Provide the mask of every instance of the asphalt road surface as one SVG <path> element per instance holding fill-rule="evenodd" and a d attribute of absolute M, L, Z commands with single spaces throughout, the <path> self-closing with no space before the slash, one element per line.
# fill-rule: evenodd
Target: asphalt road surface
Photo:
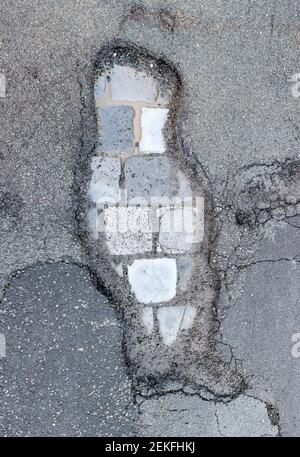
<path fill-rule="evenodd" d="M 298 0 L 217 1 L 143 0 L 139 2 L 95 0 L 53 2 L 49 0 L 1 0 L 0 9 L 0 260 L 0 436 L 300 436 L 300 347 L 300 313 L 299 265 L 300 257 L 300 179 L 299 150 L 300 86 L 298 92 L 297 75 L 300 71 L 300 10 Z M 144 392 L 133 385 L 123 346 L 122 319 L 113 303 L 109 302 L 88 268 L 88 262 L 75 229 L 76 190 L 74 173 L 80 154 L 93 148 L 92 130 L 94 119 L 92 102 L 94 60 L 99 48 L 117 39 L 135 44 L 172 63 L 179 73 L 182 83 L 182 98 L 178 127 L 186 154 L 193 154 L 214 210 L 215 234 L 209 260 L 220 277 L 217 305 L 218 330 L 215 336 L 222 359 L 243 374 L 248 388 L 231 402 L 209 396 L 208 392 L 184 389 L 173 381 L 164 394 Z"/>

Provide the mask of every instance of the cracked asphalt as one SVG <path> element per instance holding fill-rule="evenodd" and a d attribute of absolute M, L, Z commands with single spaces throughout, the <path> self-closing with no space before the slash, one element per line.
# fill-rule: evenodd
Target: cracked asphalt
<path fill-rule="evenodd" d="M 299 393 L 300 361 L 293 336 L 300 332 L 299 311 L 300 209 L 299 118 L 300 98 L 293 97 L 291 77 L 300 71 L 300 13 L 298 0 L 187 1 L 171 0 L 112 1 L 100 0 L 72 1 L 2 0 L 0 7 L 0 73 L 6 77 L 6 96 L 0 100 L 0 332 L 6 338 L 6 358 L 0 358 L 0 435 L 13 436 L 300 436 L 300 412 Z M 209 261 L 221 280 L 217 303 L 219 329 L 215 336 L 222 359 L 240 370 L 247 382 L 246 392 L 229 402 L 210 397 L 207 391 L 184 390 L 173 382 L 167 387 L 168 393 L 136 391 L 133 387 L 122 345 L 122 321 L 117 311 L 98 288 L 75 230 L 76 187 L 74 172 L 80 157 L 93 149 L 94 112 L 91 104 L 93 63 L 99 48 L 118 38 L 145 47 L 152 53 L 173 63 L 183 82 L 179 130 L 185 152 L 195 157 L 214 211 L 215 230 L 211 235 Z"/>

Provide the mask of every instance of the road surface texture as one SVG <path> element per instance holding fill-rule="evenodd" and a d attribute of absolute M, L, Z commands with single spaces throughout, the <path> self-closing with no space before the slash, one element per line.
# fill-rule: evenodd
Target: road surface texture
<path fill-rule="evenodd" d="M 5 90 L 0 90 L 0 373 L 0 436 L 300 436 L 300 366 L 299 277 L 300 205 L 299 122 L 300 100 L 292 79 L 300 70 L 300 13 L 298 0 L 219 1 L 143 0 L 138 2 L 97 0 L 52 2 L 48 0 L 2 0 L 0 8 L 0 81 L 6 80 Z M 109 302 L 92 271 L 76 230 L 75 217 L 77 198 L 76 168 L 81 157 L 94 149 L 95 112 L 92 101 L 94 61 L 99 50 L 118 39 L 138 46 L 173 64 L 181 77 L 182 95 L 178 128 L 184 152 L 194 156 L 214 214 L 214 233 L 208 260 L 218 277 L 215 338 L 221 359 L 244 377 L 246 388 L 233 398 L 213 395 L 206 389 L 194 389 L 172 380 L 161 390 L 133 385 L 129 363 L 124 351 L 123 326 L 116 304 Z"/>

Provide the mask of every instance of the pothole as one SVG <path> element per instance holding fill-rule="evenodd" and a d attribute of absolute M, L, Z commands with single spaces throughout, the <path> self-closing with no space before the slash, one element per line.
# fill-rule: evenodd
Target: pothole
<path fill-rule="evenodd" d="M 95 149 L 84 169 L 80 169 L 79 233 L 88 254 L 90 264 L 110 299 L 121 309 L 124 321 L 125 349 L 132 375 L 137 385 L 163 385 L 174 380 L 197 389 L 206 388 L 215 395 L 234 396 L 245 386 L 242 377 L 221 361 L 216 354 L 214 336 L 217 327 L 215 310 L 218 288 L 218 279 L 208 264 L 209 234 L 212 227 L 212 215 L 206 200 L 202 181 L 198 174 L 193 160 L 182 151 L 176 132 L 176 125 L 181 89 L 180 77 L 172 65 L 159 59 L 139 48 L 117 45 L 105 47 L 99 54 L 95 70 L 94 96 L 98 130 Z"/>

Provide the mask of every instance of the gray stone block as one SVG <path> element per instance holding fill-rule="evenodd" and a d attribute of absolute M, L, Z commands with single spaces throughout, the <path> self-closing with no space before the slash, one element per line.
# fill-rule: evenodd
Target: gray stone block
<path fill-rule="evenodd" d="M 127 193 L 129 199 L 140 197 L 150 202 L 151 197 L 172 197 L 175 190 L 177 181 L 174 177 L 175 173 L 168 158 L 166 157 L 134 157 L 128 159 L 125 163 L 124 171 L 125 177 L 125 186 Z"/>
<path fill-rule="evenodd" d="M 154 102 L 158 91 L 156 82 L 153 77 L 147 76 L 144 72 L 138 71 L 136 69 L 126 66 L 115 65 L 112 71 L 111 82 L 112 99 L 115 100 L 143 101 L 150 102 Z"/>
<path fill-rule="evenodd" d="M 99 143 L 100 151 L 106 154 L 121 156 L 123 154 L 129 154 L 134 152 L 133 120 L 134 116 L 134 110 L 131 106 L 114 106 L 98 108 L 99 126 L 100 133 L 99 136 Z"/>

